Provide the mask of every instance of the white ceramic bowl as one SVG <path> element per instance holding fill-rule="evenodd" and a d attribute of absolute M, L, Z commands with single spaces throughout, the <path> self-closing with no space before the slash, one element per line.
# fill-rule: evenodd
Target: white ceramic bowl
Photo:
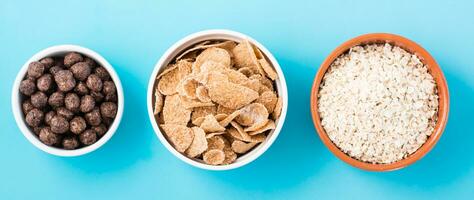
<path fill-rule="evenodd" d="M 227 30 L 207 30 L 191 34 L 180 40 L 170 47 L 162 56 L 155 66 L 149 80 L 147 96 L 147 103 L 149 118 L 152 125 L 157 136 L 163 145 L 174 155 L 183 161 L 193 166 L 204 169 L 211 170 L 228 170 L 237 168 L 246 165 L 259 157 L 269 148 L 278 136 L 286 117 L 288 102 L 287 88 L 285 78 L 279 64 L 270 52 L 261 44 L 248 36 L 238 32 Z M 256 147 L 251 151 L 240 157 L 233 164 L 215 166 L 206 164 L 196 159 L 191 159 L 175 150 L 167 140 L 156 122 L 153 112 L 153 104 L 152 99 L 156 77 L 179 53 L 193 45 L 206 40 L 232 40 L 238 42 L 242 41 L 244 39 L 249 40 L 252 44 L 256 45 L 269 60 L 274 67 L 278 74 L 279 78 L 276 83 L 276 87 L 279 96 L 281 96 L 283 100 L 283 105 L 280 118 L 276 122 L 276 127 L 268 136 L 264 142 Z"/>
<path fill-rule="evenodd" d="M 16 122 L 24 136 L 35 146 L 43 151 L 54 155 L 67 157 L 83 155 L 91 152 L 99 148 L 111 138 L 117 129 L 120 123 L 123 114 L 124 104 L 123 89 L 119 77 L 111 65 L 99 54 L 87 48 L 74 45 L 57 45 L 45 49 L 37 53 L 28 60 L 23 66 L 19 72 L 15 80 L 12 91 L 12 109 Z M 89 57 L 96 61 L 100 65 L 104 67 L 109 73 L 116 86 L 118 101 L 118 110 L 114 121 L 109 128 L 109 129 L 97 142 L 92 145 L 73 150 L 67 150 L 54 147 L 43 144 L 33 132 L 26 124 L 22 110 L 21 95 L 19 91 L 19 87 L 20 83 L 26 75 L 29 63 L 39 60 L 46 57 L 62 56 L 69 52 L 76 52 Z"/>

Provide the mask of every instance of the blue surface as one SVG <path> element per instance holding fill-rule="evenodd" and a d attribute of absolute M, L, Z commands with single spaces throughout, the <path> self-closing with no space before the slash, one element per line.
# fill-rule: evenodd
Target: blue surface
<path fill-rule="evenodd" d="M 472 1 L 321 1 L 288 1 L 282 4 L 271 1 L 194 1 L 178 3 L 153 1 L 33 1 L 1 0 L 0 5 L 0 91 L 3 95 L 0 99 L 0 199 L 141 199 L 325 199 L 329 198 L 348 199 L 354 198 L 375 199 L 474 199 L 474 134 L 472 130 L 474 107 L 474 14 Z M 209 28 L 228 28 L 250 35 L 265 45 L 279 61 L 287 78 L 290 103 L 286 122 L 279 138 L 265 154 L 252 163 L 239 169 L 223 172 L 206 171 L 187 165 L 168 152 L 155 136 L 146 113 L 146 91 L 149 76 L 155 63 L 168 47 L 187 34 Z M 435 57 L 447 77 L 451 98 L 451 111 L 446 131 L 435 148 L 423 159 L 411 166 L 394 172 L 380 173 L 362 171 L 345 164 L 330 153 L 316 135 L 309 112 L 309 95 L 313 77 L 324 58 L 339 44 L 358 35 L 371 32 L 387 32 L 403 35 L 422 45 Z M 40 50 L 49 46 L 64 43 L 78 44 L 99 52 L 116 68 L 124 86 L 126 103 L 123 120 L 115 136 L 99 150 L 83 157 L 63 158 L 49 155 L 37 149 L 24 138 L 15 124 L 10 105 L 10 92 L 16 73 L 27 59 Z"/>

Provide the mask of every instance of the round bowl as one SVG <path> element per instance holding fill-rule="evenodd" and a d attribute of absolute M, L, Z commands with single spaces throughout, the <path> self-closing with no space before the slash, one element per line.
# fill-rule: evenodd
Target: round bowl
<path fill-rule="evenodd" d="M 28 140 L 31 143 L 36 147 L 52 155 L 68 157 L 84 155 L 93 151 L 99 148 L 107 142 L 115 133 L 120 123 L 123 114 L 124 104 L 123 89 L 119 78 L 116 72 L 110 64 L 99 54 L 87 48 L 75 45 L 57 45 L 42 50 L 31 57 L 22 67 L 16 77 L 12 90 L 12 95 L 11 100 L 13 113 L 17 124 L 23 134 Z M 116 86 L 118 101 L 118 108 L 116 116 L 113 122 L 106 133 L 94 144 L 73 150 L 67 150 L 43 144 L 33 132 L 26 124 L 22 110 L 21 97 L 19 90 L 20 83 L 25 76 L 26 75 L 29 63 L 39 60 L 46 57 L 58 56 L 62 56 L 69 52 L 77 52 L 91 58 L 106 69 L 109 73 Z"/>
<path fill-rule="evenodd" d="M 207 30 L 191 34 L 185 37 L 174 44 L 165 52 L 156 64 L 149 80 L 147 96 L 147 107 L 150 121 L 157 136 L 162 144 L 175 156 L 186 163 L 199 168 L 209 170 L 228 170 L 237 168 L 246 165 L 259 157 L 269 148 L 278 136 L 284 123 L 287 110 L 288 103 L 287 88 L 284 76 L 279 64 L 271 53 L 260 43 L 246 35 L 234 31 L 226 30 Z M 253 44 L 257 46 L 268 59 L 275 69 L 279 77 L 278 81 L 276 81 L 276 88 L 283 101 L 283 105 L 280 118 L 276 122 L 276 127 L 267 137 L 265 141 L 246 154 L 240 157 L 232 164 L 215 166 L 206 164 L 197 160 L 191 159 L 183 155 L 173 148 L 164 135 L 158 125 L 153 112 L 153 102 L 152 102 L 155 83 L 157 74 L 162 72 L 164 69 L 179 53 L 197 43 L 207 40 L 232 40 L 238 42 L 242 41 L 243 39 L 247 39 Z"/>
<path fill-rule="evenodd" d="M 398 35 L 383 33 L 373 33 L 359 36 L 344 43 L 331 52 L 321 65 L 315 77 L 312 88 L 311 95 L 311 111 L 314 125 L 322 141 L 329 149 L 332 153 L 345 162 L 355 167 L 366 170 L 373 171 L 387 171 L 399 169 L 407 166 L 415 162 L 420 159 L 430 151 L 435 145 L 441 136 L 447 123 L 449 107 L 449 97 L 447 84 L 444 76 L 440 68 L 432 56 L 424 49 L 419 45 L 408 39 Z M 346 154 L 337 147 L 329 138 L 321 124 L 320 116 L 318 110 L 318 94 L 321 82 L 326 72 L 335 59 L 346 52 L 351 48 L 358 45 L 373 44 L 375 43 L 388 43 L 402 48 L 405 50 L 418 56 L 423 63 L 427 66 L 429 72 L 433 77 L 437 85 L 439 100 L 438 121 L 432 134 L 427 140 L 416 152 L 401 160 L 388 164 L 376 164 L 364 162 L 351 157 Z"/>

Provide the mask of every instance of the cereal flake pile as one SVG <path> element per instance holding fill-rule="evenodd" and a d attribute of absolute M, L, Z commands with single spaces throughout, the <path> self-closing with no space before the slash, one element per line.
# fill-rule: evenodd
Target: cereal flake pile
<path fill-rule="evenodd" d="M 274 81 L 278 80 L 277 73 L 259 50 L 248 41 L 244 40 L 240 44 L 233 41 L 205 41 L 195 45 L 177 56 L 174 62 L 168 66 L 156 78 L 154 101 L 154 114 L 161 129 L 172 146 L 179 152 L 190 158 L 195 159 L 210 165 L 223 165 L 233 163 L 237 157 L 246 153 L 264 141 L 271 130 L 275 129 L 277 120 L 281 113 L 282 102 L 274 88 Z"/>
<path fill-rule="evenodd" d="M 358 46 L 351 48 L 349 52 L 342 55 L 333 62 L 323 78 L 318 96 L 318 106 L 322 125 L 332 142 L 348 155 L 362 161 L 372 163 L 392 163 L 407 157 L 421 147 L 433 131 L 437 121 L 438 99 L 436 83 L 426 67 L 417 56 L 391 44 L 371 44 L 373 45 Z"/>

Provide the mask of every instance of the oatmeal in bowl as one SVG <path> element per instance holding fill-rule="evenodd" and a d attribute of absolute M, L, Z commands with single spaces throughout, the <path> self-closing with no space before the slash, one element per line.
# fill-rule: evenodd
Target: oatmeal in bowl
<path fill-rule="evenodd" d="M 445 79 L 439 67 L 431 56 L 417 44 L 400 36 L 389 34 L 368 34 L 353 39 L 338 47 L 323 63 L 314 81 L 311 97 L 311 109 L 315 126 L 322 140 L 336 156 L 352 165 L 366 170 L 383 171 L 397 169 L 413 163 L 427 153 L 434 145 L 439 138 L 446 124 L 449 102 L 448 92 Z"/>

